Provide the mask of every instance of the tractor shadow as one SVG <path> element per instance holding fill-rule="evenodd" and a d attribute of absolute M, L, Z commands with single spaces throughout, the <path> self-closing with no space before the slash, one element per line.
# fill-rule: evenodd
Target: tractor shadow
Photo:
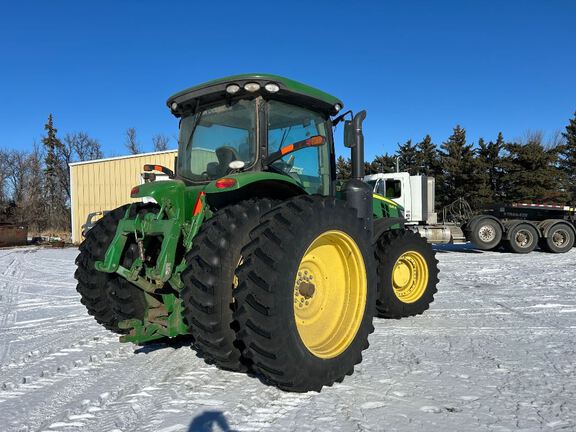
<path fill-rule="evenodd" d="M 434 251 L 438 253 L 446 253 L 455 252 L 477 254 L 481 254 L 486 252 L 475 249 L 471 243 L 467 243 L 463 244 L 434 244 L 433 247 Z"/>
<path fill-rule="evenodd" d="M 476 249 L 471 243 L 467 243 L 463 244 L 434 244 L 433 247 L 434 251 L 441 254 L 446 253 L 454 252 L 476 254 L 495 253 L 499 253 L 509 255 L 517 255 L 517 254 L 508 250 L 501 246 L 496 249 L 488 251 L 484 251 Z M 530 253 L 542 253 L 546 254 L 548 253 L 538 248 Z"/>
<path fill-rule="evenodd" d="M 139 345 L 137 349 L 135 349 L 134 354 L 146 354 L 160 350 L 166 349 L 168 348 L 177 349 L 185 347 L 190 347 L 193 343 L 193 337 L 185 335 L 181 335 L 173 338 L 169 338 L 161 339 L 143 343 Z"/>
<path fill-rule="evenodd" d="M 220 430 L 224 432 L 234 432 L 230 427 L 226 418 L 222 411 L 206 411 L 193 418 L 188 429 L 188 432 L 211 432 L 215 430 Z M 217 425 L 218 429 L 214 429 Z"/>

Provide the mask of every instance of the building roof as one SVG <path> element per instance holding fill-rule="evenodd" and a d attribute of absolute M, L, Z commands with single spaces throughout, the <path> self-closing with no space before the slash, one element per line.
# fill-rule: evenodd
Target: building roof
<path fill-rule="evenodd" d="M 97 163 L 123 159 L 152 156 L 155 155 L 170 153 L 177 153 L 177 149 L 172 149 L 174 150 L 169 150 L 154 152 L 143 153 L 133 154 L 121 156 L 112 157 L 97 159 L 85 161 L 74 162 L 69 164 L 69 166 L 75 166 L 79 165 Z"/>

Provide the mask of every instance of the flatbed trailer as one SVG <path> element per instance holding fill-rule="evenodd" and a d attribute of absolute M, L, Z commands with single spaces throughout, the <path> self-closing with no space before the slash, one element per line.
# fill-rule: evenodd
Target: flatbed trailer
<path fill-rule="evenodd" d="M 459 200 L 443 210 L 442 221 L 438 223 L 438 216 L 434 208 L 435 196 L 435 179 L 431 177 L 400 172 L 366 175 L 364 179 L 373 189 L 373 193 L 396 202 L 403 208 L 406 221 L 406 227 L 418 233 L 430 243 L 461 243 L 472 242 L 479 250 L 495 250 L 503 248 L 513 253 L 529 253 L 538 247 L 542 250 L 553 253 L 567 253 L 576 243 L 576 209 L 570 206 L 547 204 L 519 203 L 506 204 L 502 203 L 493 205 L 475 215 L 464 200 Z"/>
<path fill-rule="evenodd" d="M 548 204 L 518 203 L 510 204 L 496 204 L 487 209 L 481 214 L 473 216 L 463 227 L 464 235 L 480 249 L 487 250 L 493 250 L 502 247 L 512 252 L 521 253 L 527 253 L 532 251 L 538 246 L 545 251 L 555 253 L 563 253 L 568 251 L 575 245 L 576 235 L 576 213 L 574 207 Z"/>

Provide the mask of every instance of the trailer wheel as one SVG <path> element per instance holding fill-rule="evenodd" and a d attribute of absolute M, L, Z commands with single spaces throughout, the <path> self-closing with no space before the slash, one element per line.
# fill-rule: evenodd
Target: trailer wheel
<path fill-rule="evenodd" d="M 510 252 L 526 254 L 532 252 L 537 246 L 539 237 L 538 232 L 533 226 L 525 223 L 521 223 L 511 228 L 507 239 L 503 242 L 504 248 Z"/>
<path fill-rule="evenodd" d="M 203 224 L 190 250 L 186 256 L 187 267 L 182 274 L 183 287 L 181 293 L 184 308 L 183 313 L 184 319 L 194 340 L 194 347 L 199 356 L 207 363 L 214 364 L 223 369 L 238 371 L 246 371 L 247 367 L 236 341 L 235 325 L 233 316 L 234 300 L 233 292 L 238 284 L 235 274 L 235 269 L 242 260 L 241 249 L 249 240 L 249 233 L 259 223 L 261 215 L 272 208 L 276 202 L 268 199 L 246 201 L 224 208 Z"/>
<path fill-rule="evenodd" d="M 485 218 L 480 218 L 470 224 L 469 233 L 469 237 L 472 242 L 478 249 L 487 251 L 496 249 L 499 246 L 502 239 L 503 232 L 499 223 L 492 218 L 484 217 Z"/>
<path fill-rule="evenodd" d="M 438 261 L 435 257 L 435 253 L 431 245 L 422 237 L 418 234 L 408 230 L 392 230 L 383 234 L 377 241 L 375 250 L 379 274 L 378 299 L 376 305 L 377 315 L 382 318 L 400 318 L 422 314 L 434 300 L 434 295 L 437 291 L 438 277 Z"/>
<path fill-rule="evenodd" d="M 575 240 L 574 233 L 570 226 L 563 223 L 558 223 L 549 230 L 547 237 L 540 238 L 540 246 L 543 251 L 554 253 L 564 253 L 569 251 L 574 246 Z"/>
<path fill-rule="evenodd" d="M 240 284 L 236 295 L 238 306 L 235 315 L 239 324 L 238 337 L 243 346 L 243 354 L 252 362 L 252 368 L 268 382 L 284 390 L 297 392 L 320 391 L 323 386 L 332 384 L 353 373 L 354 365 L 361 362 L 363 350 L 369 347 L 368 336 L 374 329 L 372 323 L 376 299 L 376 271 L 370 233 L 364 229 L 355 210 L 335 198 L 305 195 L 289 199 L 265 215 L 260 225 L 251 232 L 251 241 L 243 251 L 245 261 L 237 271 Z"/>

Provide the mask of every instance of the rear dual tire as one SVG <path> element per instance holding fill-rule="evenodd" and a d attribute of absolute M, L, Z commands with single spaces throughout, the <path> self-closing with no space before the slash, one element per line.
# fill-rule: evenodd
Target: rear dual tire
<path fill-rule="evenodd" d="M 261 215 L 271 209 L 275 202 L 267 199 L 249 200 L 232 205 L 221 210 L 203 224 L 193 243 L 192 249 L 186 255 L 187 268 L 182 274 L 183 287 L 181 293 L 184 308 L 183 317 L 194 340 L 194 349 L 209 364 L 214 364 L 223 369 L 237 371 L 247 371 L 248 367 L 242 355 L 236 339 L 236 324 L 233 317 L 234 301 L 234 292 L 237 285 L 235 271 L 242 258 L 242 247 L 249 242 L 249 233 L 259 223 Z"/>
<path fill-rule="evenodd" d="M 575 243 L 575 237 L 574 232 L 570 226 L 561 223 L 556 225 L 555 225 L 548 231 L 547 236 L 540 239 L 539 243 L 542 250 L 546 252 L 555 253 L 565 253 L 571 250 Z"/>
<path fill-rule="evenodd" d="M 240 284 L 235 294 L 237 306 L 234 316 L 238 323 L 238 336 L 244 357 L 251 362 L 251 367 L 268 382 L 284 390 L 302 392 L 311 390 L 318 391 L 325 385 L 330 385 L 353 373 L 354 365 L 362 361 L 362 351 L 368 347 L 368 336 L 374 329 L 372 323 L 376 298 L 376 278 L 374 256 L 369 233 L 364 229 L 355 212 L 343 202 L 330 198 L 315 196 L 298 196 L 281 204 L 263 216 L 260 224 L 250 234 L 251 242 L 243 249 L 244 262 L 237 271 Z"/>
<path fill-rule="evenodd" d="M 512 227 L 507 234 L 507 238 L 502 243 L 504 249 L 513 253 L 526 254 L 532 252 L 538 244 L 539 234 L 536 228 L 531 225 L 525 223 L 521 223 Z"/>

